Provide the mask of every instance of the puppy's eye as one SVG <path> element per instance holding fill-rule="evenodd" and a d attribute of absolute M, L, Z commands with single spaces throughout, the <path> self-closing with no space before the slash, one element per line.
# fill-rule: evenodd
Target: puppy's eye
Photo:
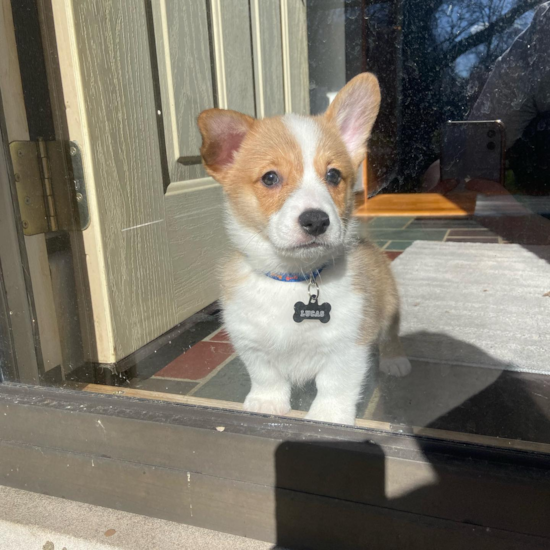
<path fill-rule="evenodd" d="M 263 183 L 266 187 L 271 187 L 279 183 L 279 178 L 278 174 L 274 171 L 269 171 L 263 175 L 261 179 Z"/>
<path fill-rule="evenodd" d="M 337 185 L 341 182 L 342 177 L 341 176 L 341 172 L 334 168 L 330 168 L 327 172 L 325 176 L 325 179 L 328 184 L 336 186 Z"/>

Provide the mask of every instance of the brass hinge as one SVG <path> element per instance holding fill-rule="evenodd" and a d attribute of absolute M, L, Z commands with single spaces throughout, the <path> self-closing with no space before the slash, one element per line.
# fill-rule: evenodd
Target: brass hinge
<path fill-rule="evenodd" d="M 76 142 L 46 141 L 40 139 L 36 141 L 17 141 L 10 143 L 10 150 L 15 177 L 18 200 L 24 234 L 28 236 L 62 230 L 67 231 L 84 230 L 89 224 L 89 216 L 80 151 Z"/>

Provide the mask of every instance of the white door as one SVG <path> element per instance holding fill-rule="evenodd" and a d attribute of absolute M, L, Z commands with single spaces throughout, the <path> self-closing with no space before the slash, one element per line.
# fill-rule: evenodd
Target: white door
<path fill-rule="evenodd" d="M 92 306 L 96 361 L 107 364 L 122 359 L 218 298 L 216 266 L 228 249 L 223 227 L 221 187 L 205 174 L 199 159 L 200 136 L 196 127 L 196 116 L 204 109 L 215 106 L 237 110 L 260 117 L 291 112 L 308 113 L 307 28 L 304 0 L 55 0 L 52 11 L 69 135 L 81 146 L 91 222 L 83 234 Z"/>

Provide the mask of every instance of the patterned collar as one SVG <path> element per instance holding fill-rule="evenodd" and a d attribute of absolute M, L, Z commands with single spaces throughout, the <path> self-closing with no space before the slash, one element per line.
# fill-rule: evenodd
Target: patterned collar
<path fill-rule="evenodd" d="M 312 279 L 315 280 L 319 276 L 322 271 L 329 264 L 325 264 L 319 268 L 305 274 L 303 273 L 286 273 L 268 272 L 264 274 L 270 278 L 278 281 L 287 282 L 301 282 L 308 281 Z"/>

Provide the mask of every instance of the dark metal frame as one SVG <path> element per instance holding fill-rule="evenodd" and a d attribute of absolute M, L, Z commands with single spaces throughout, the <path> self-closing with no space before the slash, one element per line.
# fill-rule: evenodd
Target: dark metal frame
<path fill-rule="evenodd" d="M 293 548 L 362 548 L 455 549 L 550 548 L 550 456 L 543 453 L 516 451 L 414 436 L 178 404 L 58 389 L 0 383 L 0 484 L 265 540 Z"/>
<path fill-rule="evenodd" d="M 13 223 L 15 227 L 11 239 L 11 252 L 5 257 L 0 258 L 0 345 L 2 349 L 0 365 L 0 382 L 5 379 L 15 379 L 30 382 L 38 381 L 44 372 L 40 345 L 38 328 L 34 322 L 36 315 L 25 246 L 20 215 L 17 206 L 17 195 L 15 187 L 15 177 L 8 146 L 2 98 L 0 92 L 0 186 L 6 186 L 6 191 L 2 196 L 9 197 L 3 211 L 0 215 L 4 217 L 5 224 Z M 10 290 L 12 295 L 17 294 L 17 290 L 6 288 L 5 277 L 3 269 L 14 268 L 14 262 L 18 264 L 14 278 L 19 287 L 18 291 L 25 294 L 26 300 L 19 300 L 20 307 L 10 302 Z M 11 317 L 13 313 L 25 322 L 29 328 L 28 333 L 19 335 L 18 342 L 12 330 Z M 23 346 L 27 346 L 33 359 L 34 365 L 29 361 L 23 364 L 17 360 Z M 2 233 L 0 239 L 10 239 L 9 235 Z M 13 204 L 13 211 L 9 211 Z"/>
<path fill-rule="evenodd" d="M 9 307 L 2 269 L 2 262 L 0 258 L 0 383 L 7 379 L 14 379 L 16 374 L 16 356 L 15 347 L 10 320 Z"/>

